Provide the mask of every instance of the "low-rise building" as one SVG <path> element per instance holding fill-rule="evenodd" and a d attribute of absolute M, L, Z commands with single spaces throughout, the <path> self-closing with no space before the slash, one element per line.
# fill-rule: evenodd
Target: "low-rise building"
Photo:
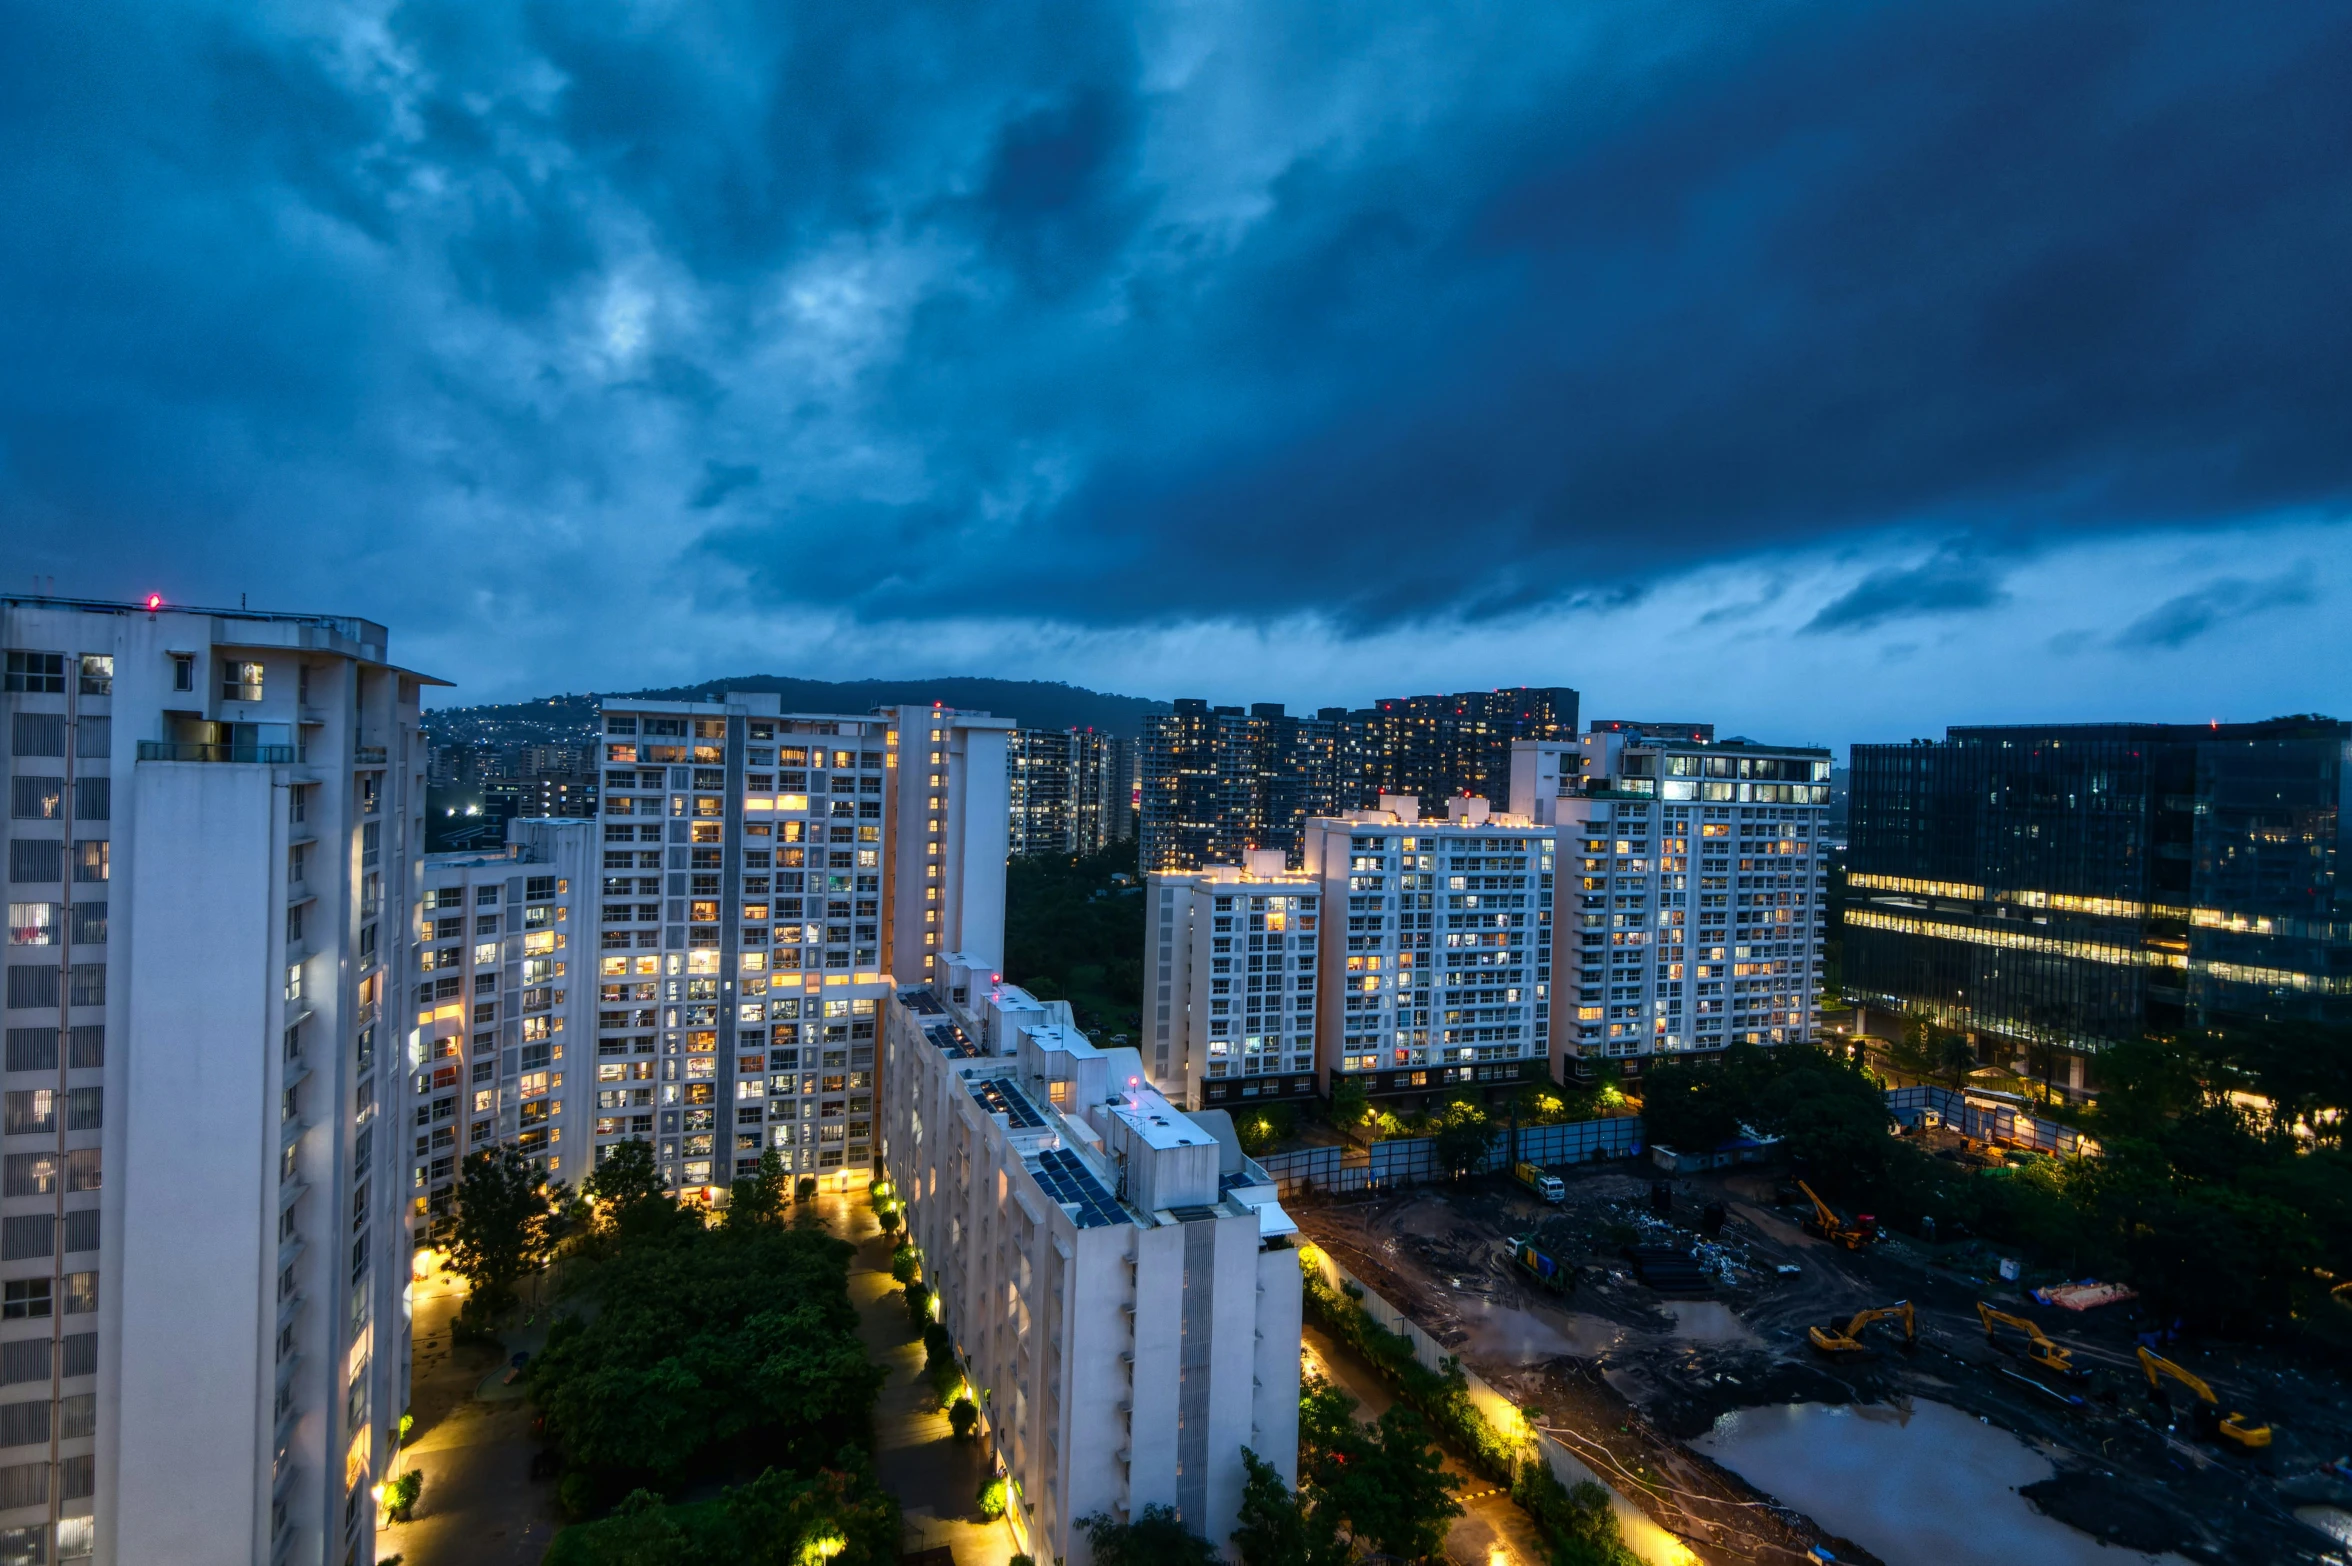
<path fill-rule="evenodd" d="M 1076 1520 L 1097 1513 L 1128 1521 L 1154 1503 L 1174 1507 L 1188 1529 L 1220 1543 L 1234 1530 L 1243 1482 L 1242 1448 L 1251 1448 L 1296 1483 L 1301 1287 L 1294 1232 L 1267 1174 L 1244 1155 L 1223 1113 L 1184 1114 L 1147 1083 L 1136 1051 L 1098 1048 L 1073 1026 L 1066 1002 L 1045 1003 L 953 962 L 944 983 L 900 990 L 886 1026 L 884 1163 L 907 1204 L 907 1230 L 983 1409 L 983 1433 L 995 1465 L 1008 1479 L 1010 1513 L 1023 1550 L 1035 1558 L 1087 1566 L 1093 1554 Z"/>

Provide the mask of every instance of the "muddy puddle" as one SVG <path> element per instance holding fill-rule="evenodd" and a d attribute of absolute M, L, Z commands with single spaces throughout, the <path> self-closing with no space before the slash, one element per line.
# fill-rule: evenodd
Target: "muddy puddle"
<path fill-rule="evenodd" d="M 1616 1347 L 1627 1334 L 1622 1326 L 1593 1315 L 1501 1304 L 1473 1295 L 1455 1302 L 1466 1339 L 1452 1350 L 1483 1362 L 1502 1362 L 1521 1366 L 1538 1364 L 1563 1355 L 1597 1359 Z"/>
<path fill-rule="evenodd" d="M 1717 1301 L 1681 1301 L 1668 1303 L 1665 1308 L 1674 1319 L 1673 1336 L 1695 1342 L 1757 1344 L 1763 1341 L 1729 1306 Z"/>
<path fill-rule="evenodd" d="M 2130 1566 L 2145 1562 L 2187 1566 L 2179 1555 L 2148 1555 L 2109 1546 L 2035 1510 L 2019 1489 L 2052 1478 L 2055 1465 L 2017 1436 L 1942 1404 L 1915 1400 L 1896 1406 L 1793 1404 L 1741 1410 L 1720 1417 L 1712 1430 L 1689 1444 L 1754 1485 L 1896 1566 Z"/>
<path fill-rule="evenodd" d="M 2334 1507 L 2321 1505 L 2307 1505 L 2294 1508 L 2293 1515 L 2300 1521 L 2332 1539 L 2340 1545 L 2352 1545 L 2352 1513 Z"/>

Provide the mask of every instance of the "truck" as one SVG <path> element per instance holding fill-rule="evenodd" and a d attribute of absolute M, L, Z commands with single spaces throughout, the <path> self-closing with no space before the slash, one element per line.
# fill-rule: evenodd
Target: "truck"
<path fill-rule="evenodd" d="M 1575 1269 L 1550 1256 L 1525 1237 L 1512 1237 L 1507 1241 L 1514 1264 L 1524 1271 L 1532 1281 L 1554 1293 L 1565 1293 L 1573 1288 L 1576 1280 Z"/>
<path fill-rule="evenodd" d="M 1565 1184 L 1560 1178 L 1545 1171 L 1543 1167 L 1531 1161 L 1521 1161 L 1513 1166 L 1513 1175 L 1516 1180 L 1548 1203 L 1559 1204 L 1565 1199 Z"/>

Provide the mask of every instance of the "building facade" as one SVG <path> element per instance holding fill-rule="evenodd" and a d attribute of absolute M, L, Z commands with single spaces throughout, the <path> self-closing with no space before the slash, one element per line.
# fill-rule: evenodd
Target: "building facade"
<path fill-rule="evenodd" d="M 0 1556 L 14 1560 L 243 1562 L 372 1560 L 375 1482 L 389 1471 L 409 1370 L 405 1169 L 396 1144 L 408 1118 L 415 1039 L 402 1018 L 424 787 L 417 676 L 388 664 L 384 628 L 351 618 L 11 597 L 0 601 L 9 777 L 4 1179 L 0 1194 Z"/>
<path fill-rule="evenodd" d="M 1521 742 L 1513 751 L 1513 808 L 1558 828 L 1562 863 L 1555 896 L 1556 968 L 1562 979 L 1551 1000 L 1554 1073 L 1562 1082 L 1591 1075 L 1595 1061 L 1608 1060 L 1635 1074 L 1648 1059 L 1720 1050 L 1735 1042 L 1769 1045 L 1814 1041 L 1821 997 L 1827 868 L 1822 856 L 1829 791 L 1826 749 L 1712 741 L 1705 725 L 1600 723 L 1576 744 Z"/>
<path fill-rule="evenodd" d="M 732 693 L 716 704 L 613 700 L 604 711 L 596 1061 L 654 1067 L 652 1140 L 662 1175 L 675 1189 L 711 1191 L 755 1170 L 763 1151 L 775 1150 L 795 1173 L 859 1183 L 873 1169 L 878 1029 L 897 964 L 922 975 L 957 944 L 1001 956 L 1005 820 L 1003 719 L 913 707 L 859 716 L 783 713 L 774 693 Z M 632 1075 L 625 1123 L 599 1110 L 594 1139 L 598 1157 L 646 1133 Z"/>
<path fill-rule="evenodd" d="M 1140 746 L 1140 862 L 1143 870 L 1193 871 L 1214 863 L 1237 863 L 1252 849 L 1278 849 L 1294 866 L 1299 860 L 1306 821 L 1331 811 L 1338 781 L 1338 732 L 1331 720 L 1289 716 L 1281 704 L 1213 708 L 1198 699 L 1179 699 L 1171 713 L 1147 716 Z"/>
<path fill-rule="evenodd" d="M 1453 797 L 1444 819 L 1423 819 L 1417 798 L 1389 795 L 1377 807 L 1308 823 L 1305 872 L 1322 883 L 1317 1069 L 1325 1094 L 1343 1080 L 1360 1081 L 1369 1094 L 1421 1093 L 1542 1076 L 1550 1050 L 1553 943 L 1554 831 L 1523 816 L 1495 814 L 1485 799 Z"/>
<path fill-rule="evenodd" d="M 1147 878 L 1146 937 L 1148 1076 L 1157 1090 L 1182 1106 L 1239 1109 L 1254 1101 L 1311 1097 L 1316 1090 L 1315 1055 L 1323 883 L 1307 872 L 1286 870 L 1280 850 L 1253 850 L 1240 865 L 1212 865 L 1196 872 L 1157 872 Z"/>
<path fill-rule="evenodd" d="M 1247 1445 L 1295 1484 L 1302 1288 L 1291 1223 L 1264 1171 L 1243 1155 L 1224 1114 L 1186 1115 L 1145 1083 L 1135 1051 L 1098 1049 L 1071 1025 L 1065 1002 L 1047 1006 L 959 964 L 943 984 L 903 990 L 890 1009 L 884 1142 L 889 1173 L 907 1203 L 907 1230 L 973 1387 L 984 1388 L 982 1432 L 996 1470 L 1009 1478 L 1008 1514 L 1021 1550 L 1033 1558 L 1086 1566 L 1094 1557 L 1077 1520 L 1095 1513 L 1129 1521 L 1153 1504 L 1173 1506 L 1186 1528 L 1212 1541 L 1228 1539 L 1237 1521 Z"/>
<path fill-rule="evenodd" d="M 903 764 L 896 773 L 890 813 L 897 824 L 885 851 L 892 895 L 885 909 L 889 972 L 909 983 L 935 980 L 952 953 L 989 973 L 1001 968 L 1004 948 L 1004 876 L 1008 847 L 1008 755 L 1014 731 L 1010 720 L 937 706 L 883 709 Z"/>
<path fill-rule="evenodd" d="M 2030 1044 L 2057 1050 L 2056 1074 L 2080 1091 L 2087 1059 L 2109 1044 L 2158 1033 L 2260 1022 L 2352 1023 L 2352 902 L 2340 888 L 2352 767 L 2352 724 L 2318 717 L 2208 725 L 2105 724 L 1953 728 L 1941 742 L 1854 746 L 1843 970 L 1848 991 L 1976 1032 L 1983 1050 L 2006 1063 Z"/>
<path fill-rule="evenodd" d="M 414 1009 L 424 1055 L 411 1114 L 409 1195 L 413 1228 L 422 1238 L 445 1239 L 453 1215 L 458 1175 L 468 1154 L 513 1145 L 553 1181 L 575 1184 L 589 1170 L 590 1127 L 635 1109 L 651 1141 L 655 1063 L 649 1051 L 631 1060 L 629 1041 L 620 1038 L 610 1059 L 594 1048 L 598 1019 L 598 823 L 591 820 L 518 819 L 508 823 L 508 852 L 432 854 L 424 859 L 415 933 Z"/>
<path fill-rule="evenodd" d="M 1521 740 L 1574 741 L 1578 733 L 1579 694 L 1567 687 L 1518 687 L 1495 690 L 1384 699 L 1367 709 L 1343 713 L 1329 709 L 1324 716 L 1338 720 L 1339 781 L 1331 813 L 1373 806 L 1381 795 L 1411 796 L 1432 802 L 1462 795 L 1498 800 L 1508 798 L 1512 745 Z"/>
<path fill-rule="evenodd" d="M 1133 765 L 1134 742 L 1088 729 L 1013 730 L 1007 738 L 1008 841 L 1011 854 L 1085 855 L 1134 836 L 1130 775 Z"/>

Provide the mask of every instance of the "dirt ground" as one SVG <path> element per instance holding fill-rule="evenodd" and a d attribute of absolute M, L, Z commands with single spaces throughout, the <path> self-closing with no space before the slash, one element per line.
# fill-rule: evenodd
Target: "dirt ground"
<path fill-rule="evenodd" d="M 1362 1197 L 1289 1199 L 1285 1204 L 1314 1241 L 1412 1317 L 1709 1562 L 1786 1562 L 1818 1544 L 1842 1561 L 1876 1560 L 1687 1446 L 1733 1410 L 1789 1404 L 1945 1404 L 2017 1434 L 2052 1459 L 2057 1475 L 2020 1491 L 2042 1512 L 2104 1543 L 2212 1563 L 2341 1561 L 2343 1546 L 2294 1515 L 2321 1465 L 2352 1448 L 2352 1398 L 2342 1380 L 2255 1346 L 2183 1344 L 2171 1355 L 2211 1383 L 2224 1401 L 2273 1425 L 2275 1446 L 2253 1457 L 2192 1439 L 2185 1405 L 2176 1430 L 2150 1394 L 2135 1357 L 2134 1333 L 2147 1327 L 2126 1303 L 2079 1314 L 2035 1305 L 1996 1276 L 1995 1255 L 1983 1245 L 1933 1246 L 1898 1235 L 1857 1255 L 1801 1231 L 1801 1208 L 1774 1206 L 1776 1179 L 1750 1171 L 1675 1179 L 1670 1217 L 1652 1215 L 1652 1170 L 1624 1162 L 1561 1171 L 1569 1198 L 1553 1209 L 1502 1178 Z M 2035 1320 L 2093 1373 L 2073 1407 L 2014 1353 L 1990 1346 L 1974 1308 L 1980 1299 Z M 1832 1359 L 1809 1346 L 1805 1328 L 1907 1298 L 1919 1313 L 1919 1345 L 1907 1352 L 1889 1326 L 1869 1328 L 1870 1354 Z M 1707 1298 L 1670 1300 L 1641 1285 L 1619 1250 L 1629 1242 L 1698 1251 L 1712 1274 Z M 1529 1234 L 1581 1273 L 1571 1295 L 1542 1292 L 1510 1260 L 1505 1237 Z M 1717 1243 L 1702 1247 L 1698 1215 L 1719 1200 L 1729 1215 Z"/>

